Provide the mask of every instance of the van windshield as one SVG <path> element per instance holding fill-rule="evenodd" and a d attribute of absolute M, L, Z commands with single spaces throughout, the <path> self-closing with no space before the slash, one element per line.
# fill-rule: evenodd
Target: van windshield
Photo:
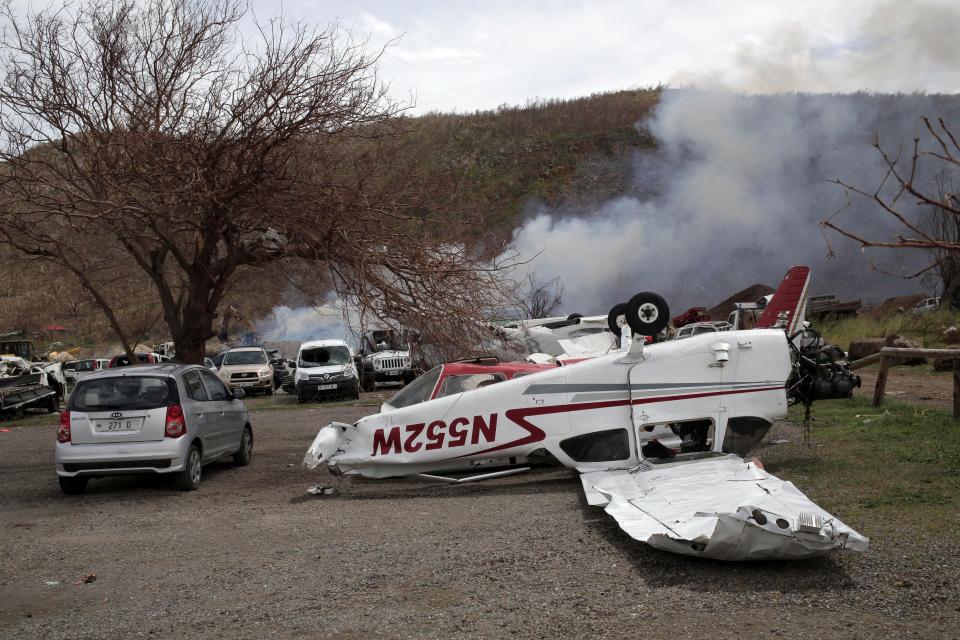
<path fill-rule="evenodd" d="M 317 347 L 309 348 L 301 350 L 298 365 L 298 367 L 309 368 L 314 367 L 334 365 L 345 365 L 351 362 L 350 350 L 345 346 L 335 346 Z"/>
<path fill-rule="evenodd" d="M 179 403 L 175 382 L 171 378 L 151 376 L 115 376 L 90 380 L 80 380 L 70 396 L 70 409 L 84 412 L 110 410 L 142 410 L 162 407 Z"/>

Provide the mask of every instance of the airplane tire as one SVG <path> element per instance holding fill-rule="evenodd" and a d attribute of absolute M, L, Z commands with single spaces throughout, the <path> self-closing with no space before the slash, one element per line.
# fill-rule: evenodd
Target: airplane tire
<path fill-rule="evenodd" d="M 608 327 L 618 338 L 621 337 L 621 327 L 617 322 L 617 317 L 626 315 L 628 303 L 617 303 L 610 311 L 608 315 Z"/>
<path fill-rule="evenodd" d="M 645 336 L 655 336 L 668 326 L 670 318 L 668 305 L 661 295 L 651 292 L 642 292 L 633 296 L 627 304 L 626 315 L 627 322 L 634 333 Z"/>

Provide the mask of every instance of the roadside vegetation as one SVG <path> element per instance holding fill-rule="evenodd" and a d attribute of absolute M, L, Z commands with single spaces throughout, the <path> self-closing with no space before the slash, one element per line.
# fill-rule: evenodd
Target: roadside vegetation
<path fill-rule="evenodd" d="M 892 333 L 917 341 L 927 348 L 944 348 L 949 347 L 942 332 L 953 325 L 960 330 L 960 312 L 947 309 L 941 309 L 927 314 L 898 313 L 877 317 L 867 313 L 851 318 L 829 321 L 816 327 L 827 341 L 837 345 L 847 351 L 852 341 L 865 338 L 883 338 Z"/>
<path fill-rule="evenodd" d="M 910 529 L 920 528 L 934 535 L 960 541 L 957 506 L 960 501 L 960 425 L 948 412 L 887 399 L 881 408 L 871 407 L 869 398 L 861 396 L 854 399 L 821 402 L 814 405 L 811 449 L 802 443 L 772 446 L 763 451 L 762 458 L 768 471 L 793 482 L 817 502 L 855 528 L 862 526 L 866 535 L 901 526 Z M 787 420 L 802 429 L 803 409 L 794 406 Z"/>

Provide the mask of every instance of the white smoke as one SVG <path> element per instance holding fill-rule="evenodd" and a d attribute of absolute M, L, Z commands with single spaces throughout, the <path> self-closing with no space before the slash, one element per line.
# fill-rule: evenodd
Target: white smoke
<path fill-rule="evenodd" d="M 291 307 L 282 305 L 273 308 L 269 316 L 257 323 L 257 329 L 263 339 L 267 341 L 302 342 L 323 339 L 339 339 L 352 341 L 352 333 L 344 321 L 343 308 L 336 304 L 326 304 L 318 307 L 311 306 Z"/>
<path fill-rule="evenodd" d="M 775 286 L 790 264 L 810 264 L 813 290 L 872 301 L 921 288 L 919 283 L 883 275 L 872 269 L 870 257 L 887 269 L 904 272 L 927 257 L 917 253 L 863 253 L 850 242 L 831 236 L 836 255 L 828 260 L 828 246 L 817 223 L 845 203 L 844 191 L 830 181 L 838 179 L 872 190 L 881 183 L 885 170 L 872 143 L 876 135 L 894 153 L 902 147 L 909 153 L 920 116 L 941 116 L 960 123 L 960 100 L 951 97 L 916 95 L 739 95 L 726 92 L 683 90 L 665 92 L 652 120 L 642 123 L 658 139 L 657 151 L 637 154 L 630 166 L 634 184 L 626 195 L 587 210 L 534 206 L 527 221 L 514 234 L 514 248 L 526 257 L 538 254 L 528 267 L 541 279 L 559 277 L 564 286 L 564 312 L 602 313 L 639 290 L 659 290 L 676 310 L 695 304 L 712 305 L 743 287 L 759 282 Z M 892 222 L 867 201 L 855 201 L 845 220 L 860 220 L 859 229 L 890 237 Z"/>

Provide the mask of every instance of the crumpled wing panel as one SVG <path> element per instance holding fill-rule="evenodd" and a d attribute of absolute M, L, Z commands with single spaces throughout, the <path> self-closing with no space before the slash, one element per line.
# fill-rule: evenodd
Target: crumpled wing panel
<path fill-rule="evenodd" d="M 864 551 L 870 542 L 811 501 L 791 483 L 781 480 L 737 456 L 731 455 L 711 459 L 642 466 L 634 471 L 607 471 L 582 474 L 581 479 L 589 505 L 603 507 L 631 537 L 667 551 L 722 560 L 797 559 L 823 555 L 835 549 Z"/>

